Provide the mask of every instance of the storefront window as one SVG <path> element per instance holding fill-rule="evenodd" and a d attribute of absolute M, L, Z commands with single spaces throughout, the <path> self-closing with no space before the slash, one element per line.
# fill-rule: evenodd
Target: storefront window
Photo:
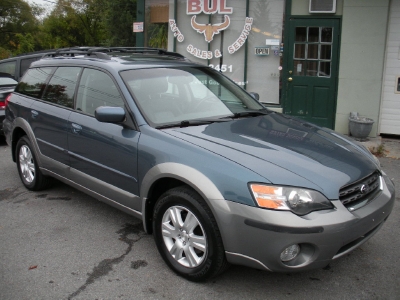
<path fill-rule="evenodd" d="M 146 45 L 153 46 L 151 39 L 156 36 L 151 30 L 157 24 L 166 24 L 154 22 L 155 7 L 169 4 L 168 35 L 168 48 L 184 55 L 191 60 L 211 67 L 223 73 L 248 91 L 257 92 L 260 96 L 261 103 L 279 104 L 280 96 L 280 75 L 281 71 L 283 46 L 282 33 L 285 1 L 267 0 L 175 0 L 164 1 L 160 0 L 146 0 L 146 7 L 147 25 L 148 23 Z M 305 49 L 300 49 L 301 59 L 305 59 Z M 303 32 L 303 36 L 307 37 L 307 32 Z"/>
<path fill-rule="evenodd" d="M 145 44 L 150 47 L 159 48 L 167 48 L 168 42 L 168 31 L 169 9 L 169 0 L 146 0 L 146 25 Z"/>
<path fill-rule="evenodd" d="M 268 0 L 264 1 L 256 0 L 251 0 L 249 13 L 253 20 L 253 30 L 249 37 L 248 54 L 248 77 L 247 75 L 248 84 L 245 90 L 259 93 L 261 102 L 272 104 L 279 104 L 281 87 L 281 73 L 283 46 L 283 39 L 282 35 L 285 1 L 276 1 Z M 269 47 L 269 56 L 258 56 L 254 54 L 254 49 L 261 46 Z M 304 55 L 304 50 L 299 48 L 299 56 Z"/>

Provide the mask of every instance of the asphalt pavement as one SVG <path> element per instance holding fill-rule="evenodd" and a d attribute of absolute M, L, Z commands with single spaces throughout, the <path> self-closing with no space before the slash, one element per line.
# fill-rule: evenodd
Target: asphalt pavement
<path fill-rule="evenodd" d="M 158 253 L 152 237 L 144 233 L 141 221 L 94 199 L 70 187 L 58 182 L 47 191 L 31 192 L 24 188 L 18 176 L 16 165 L 11 159 L 10 148 L 0 139 L 0 300 L 49 299 L 260 299 L 400 299 L 400 240 L 399 236 L 400 220 L 400 159 L 380 158 L 383 168 L 396 184 L 397 195 L 394 210 L 385 225 L 374 237 L 350 254 L 335 261 L 326 268 L 309 272 L 286 274 L 266 272 L 239 266 L 231 266 L 224 274 L 205 283 L 194 283 L 178 277 L 165 265 Z"/>

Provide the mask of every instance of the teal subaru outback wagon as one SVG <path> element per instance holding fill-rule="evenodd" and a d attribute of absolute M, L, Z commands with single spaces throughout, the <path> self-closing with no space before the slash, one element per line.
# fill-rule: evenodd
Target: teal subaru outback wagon
<path fill-rule="evenodd" d="M 142 220 L 145 231 L 154 235 L 155 243 L 163 259 L 178 274 L 192 281 L 204 280 L 220 273 L 231 263 L 276 272 L 290 272 L 321 268 L 358 247 L 379 231 L 391 213 L 395 198 L 393 184 L 381 168 L 376 158 L 363 146 L 336 132 L 267 109 L 257 101 L 255 93 L 250 94 L 222 74 L 208 67 L 191 62 L 181 55 L 159 49 L 135 48 L 90 48 L 83 50 L 67 50 L 50 53 L 32 64 L 6 102 L 6 115 L 3 128 L 22 182 L 29 191 L 47 188 L 53 177 Z"/>

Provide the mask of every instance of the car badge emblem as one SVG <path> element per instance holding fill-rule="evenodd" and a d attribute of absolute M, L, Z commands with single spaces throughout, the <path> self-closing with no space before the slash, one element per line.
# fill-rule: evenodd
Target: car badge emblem
<path fill-rule="evenodd" d="M 365 194 L 368 190 L 368 185 L 362 185 L 360 189 L 361 194 Z"/>

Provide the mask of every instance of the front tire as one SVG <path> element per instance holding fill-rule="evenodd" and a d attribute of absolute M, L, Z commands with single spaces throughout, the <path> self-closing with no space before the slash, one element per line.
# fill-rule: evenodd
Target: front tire
<path fill-rule="evenodd" d="M 162 257 L 169 267 L 178 274 L 192 281 L 201 281 L 215 276 L 222 272 L 228 266 L 225 256 L 223 244 L 217 224 L 209 208 L 203 199 L 194 191 L 186 187 L 177 187 L 166 192 L 160 197 L 155 206 L 153 220 L 154 236 L 157 247 Z"/>
<path fill-rule="evenodd" d="M 17 166 L 20 178 L 25 187 L 30 190 L 34 191 L 38 191 L 47 188 L 50 184 L 50 179 L 42 174 L 38 166 L 36 157 L 32 147 L 29 139 L 25 135 L 18 140 L 16 150 Z"/>

